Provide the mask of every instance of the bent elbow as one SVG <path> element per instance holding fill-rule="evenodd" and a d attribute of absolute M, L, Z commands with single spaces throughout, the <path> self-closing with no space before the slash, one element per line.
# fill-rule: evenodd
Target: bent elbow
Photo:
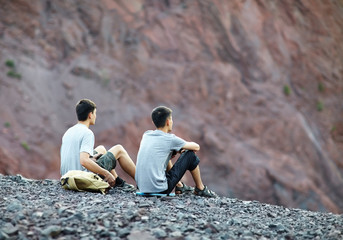
<path fill-rule="evenodd" d="M 193 145 L 194 143 L 193 150 L 195 151 L 199 151 L 200 149 L 200 145 L 194 142 Z"/>

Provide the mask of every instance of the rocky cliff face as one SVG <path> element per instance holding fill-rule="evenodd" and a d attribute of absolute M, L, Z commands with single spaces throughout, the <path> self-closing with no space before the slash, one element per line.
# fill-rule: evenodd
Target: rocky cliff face
<path fill-rule="evenodd" d="M 0 160 L 0 171 L 5 174 L 20 173 L 27 177 L 42 178 L 59 178 L 59 149 L 63 132 L 76 122 L 74 107 L 79 98 L 91 98 L 98 105 L 98 120 L 93 129 L 97 143 L 109 147 L 119 143 L 124 146 L 135 161 L 141 136 L 145 130 L 153 128 L 149 117 L 152 108 L 162 104 L 173 108 L 175 134 L 199 143 L 202 173 L 205 183 L 222 195 L 312 210 L 342 212 L 343 184 L 343 114 L 343 63 L 343 4 L 339 1 L 322 2 L 292 1 L 273 2 L 263 1 L 212 1 L 208 0 L 176 1 L 111 0 L 91 1 L 7 1 L 1 0 L 0 19 Z M 185 181 L 192 183 L 188 174 Z"/>

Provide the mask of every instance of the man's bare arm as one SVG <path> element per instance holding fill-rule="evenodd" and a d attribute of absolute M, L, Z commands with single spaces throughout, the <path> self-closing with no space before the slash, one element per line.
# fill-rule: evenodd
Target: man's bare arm
<path fill-rule="evenodd" d="M 80 155 L 80 161 L 81 165 L 90 171 L 101 175 L 105 177 L 105 181 L 106 181 L 112 186 L 114 186 L 115 182 L 115 178 L 114 177 L 110 172 L 105 169 L 101 168 L 95 161 L 90 158 L 89 154 L 85 152 L 81 152 Z"/>
<path fill-rule="evenodd" d="M 186 142 L 186 143 L 182 148 L 186 150 L 199 151 L 200 149 L 200 148 L 199 144 L 198 144 L 194 142 Z"/>

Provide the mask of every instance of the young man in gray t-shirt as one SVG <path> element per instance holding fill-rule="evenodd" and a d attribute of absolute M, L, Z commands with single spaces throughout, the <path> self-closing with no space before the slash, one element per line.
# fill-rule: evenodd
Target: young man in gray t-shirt
<path fill-rule="evenodd" d="M 179 137 L 171 133 L 173 124 L 172 115 L 172 110 L 163 106 L 155 108 L 152 112 L 152 119 L 157 129 L 144 132 L 141 142 L 137 158 L 135 180 L 140 191 L 146 193 L 164 193 L 169 194 L 175 188 L 175 193 L 182 193 L 191 189 L 179 181 L 188 169 L 191 173 L 196 186 L 194 190 L 194 194 L 206 197 L 218 197 L 215 193 L 207 188 L 203 183 L 200 174 L 199 163 L 200 161 L 195 152 L 200 150 L 200 146 L 194 142 L 188 142 Z M 171 160 L 177 152 L 182 152 L 179 158 L 173 166 Z"/>
<path fill-rule="evenodd" d="M 125 181 L 118 176 L 115 170 L 117 160 L 124 171 L 130 175 L 134 180 L 135 172 L 135 165 L 125 149 L 120 145 L 115 145 L 107 151 L 104 146 L 100 145 L 94 149 L 94 133 L 89 129 L 90 125 L 94 125 L 96 120 L 96 107 L 95 103 L 87 99 L 81 99 L 76 106 L 76 114 L 79 122 L 67 130 L 63 136 L 62 143 L 60 151 L 61 161 L 60 171 L 62 175 L 71 170 L 87 170 L 98 174 L 102 177 L 113 187 L 117 187 L 129 191 L 134 190 L 134 186 L 126 183 Z"/>

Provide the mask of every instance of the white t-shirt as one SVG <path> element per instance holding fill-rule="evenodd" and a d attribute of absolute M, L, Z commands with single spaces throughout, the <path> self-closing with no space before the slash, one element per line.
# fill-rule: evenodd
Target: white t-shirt
<path fill-rule="evenodd" d="M 144 133 L 141 141 L 139 151 L 137 157 L 135 180 L 140 191 L 147 193 L 161 192 L 167 189 L 168 187 L 166 176 L 165 172 L 173 150 L 179 151 L 186 143 L 184 140 L 172 134 L 157 130 L 154 131 L 150 130 Z"/>
<path fill-rule="evenodd" d="M 94 148 L 94 134 L 88 127 L 83 124 L 78 123 L 66 131 L 62 139 L 62 143 L 60 151 L 61 162 L 61 166 L 60 171 L 62 176 L 70 170 L 87 170 L 80 164 L 80 153 L 83 152 L 89 153 L 92 157 Z"/>

